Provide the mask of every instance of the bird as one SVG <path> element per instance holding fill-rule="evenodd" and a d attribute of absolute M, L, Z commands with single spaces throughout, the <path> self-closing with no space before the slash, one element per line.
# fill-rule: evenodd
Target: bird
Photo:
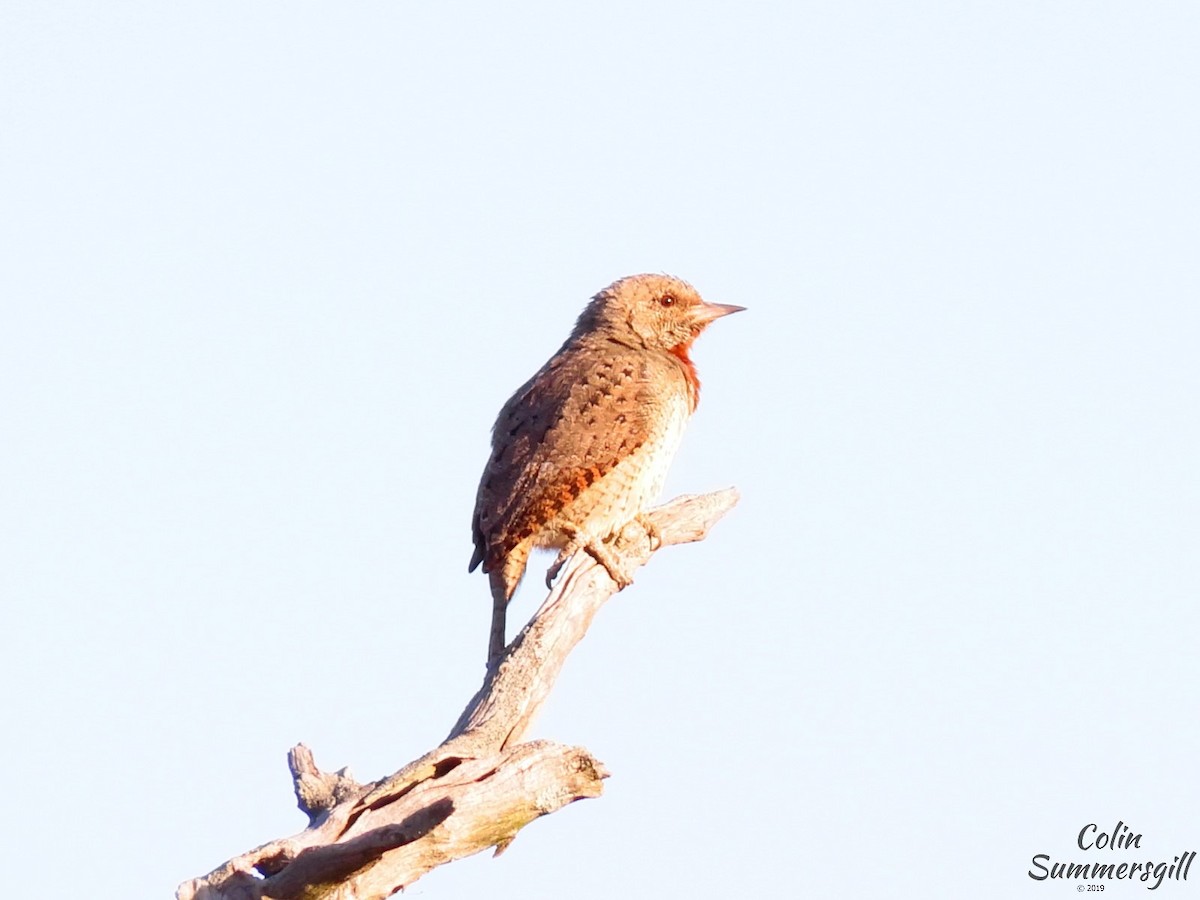
<path fill-rule="evenodd" d="M 560 551 L 547 575 L 547 586 L 573 553 L 583 549 L 607 570 L 620 590 L 633 581 L 609 541 L 634 519 L 642 523 L 654 547 L 659 535 L 643 514 L 660 493 L 688 420 L 699 404 L 700 382 L 688 351 L 701 332 L 715 320 L 745 307 L 707 302 L 686 281 L 664 274 L 636 274 L 619 279 L 590 298 L 563 346 L 503 404 L 492 430 L 491 451 L 480 480 L 472 520 L 474 548 L 468 571 L 481 566 L 488 576 L 493 603 L 488 655 L 488 669 L 497 665 L 506 647 L 506 610 L 535 547 Z"/>

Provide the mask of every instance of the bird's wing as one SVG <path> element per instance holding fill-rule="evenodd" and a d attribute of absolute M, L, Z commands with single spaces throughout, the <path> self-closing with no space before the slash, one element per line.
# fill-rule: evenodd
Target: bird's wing
<path fill-rule="evenodd" d="M 481 480 L 473 522 L 476 549 L 471 568 L 484 561 L 486 571 L 546 523 L 587 488 L 647 441 L 657 393 L 645 360 L 632 359 L 628 353 L 561 352 L 511 398 L 501 412 L 493 431 L 493 451 Z"/>

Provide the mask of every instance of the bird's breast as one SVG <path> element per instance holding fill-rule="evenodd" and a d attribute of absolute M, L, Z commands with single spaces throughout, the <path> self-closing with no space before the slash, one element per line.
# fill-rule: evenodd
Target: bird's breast
<path fill-rule="evenodd" d="M 656 413 L 648 424 L 647 439 L 578 497 L 561 512 L 556 523 L 546 533 L 547 540 L 555 540 L 560 530 L 559 525 L 569 525 L 587 534 L 601 539 L 616 531 L 648 509 L 661 494 L 671 464 L 678 450 L 691 410 L 689 396 L 684 392 L 674 392 L 663 402 L 656 404 Z"/>

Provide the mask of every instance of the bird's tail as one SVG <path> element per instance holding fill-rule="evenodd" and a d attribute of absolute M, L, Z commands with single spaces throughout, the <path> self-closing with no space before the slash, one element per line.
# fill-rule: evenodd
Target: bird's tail
<path fill-rule="evenodd" d="M 506 647 L 506 608 L 523 577 L 533 543 L 527 541 L 514 547 L 501 559 L 485 567 L 488 571 L 489 581 L 493 602 L 492 620 L 489 638 L 488 667 L 493 668 L 504 654 Z"/>
<path fill-rule="evenodd" d="M 489 581 L 493 602 L 488 654 L 488 669 L 494 668 L 506 649 L 506 608 L 512 593 L 501 566 L 498 566 L 489 573 Z"/>

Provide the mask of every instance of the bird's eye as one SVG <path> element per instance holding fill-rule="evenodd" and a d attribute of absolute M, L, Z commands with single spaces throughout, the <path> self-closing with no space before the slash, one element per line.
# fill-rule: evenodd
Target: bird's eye
<path fill-rule="evenodd" d="M 660 305 L 664 307 L 668 307 L 672 306 L 675 302 L 675 298 L 671 295 L 668 294 L 661 297 L 658 301 Z"/>

